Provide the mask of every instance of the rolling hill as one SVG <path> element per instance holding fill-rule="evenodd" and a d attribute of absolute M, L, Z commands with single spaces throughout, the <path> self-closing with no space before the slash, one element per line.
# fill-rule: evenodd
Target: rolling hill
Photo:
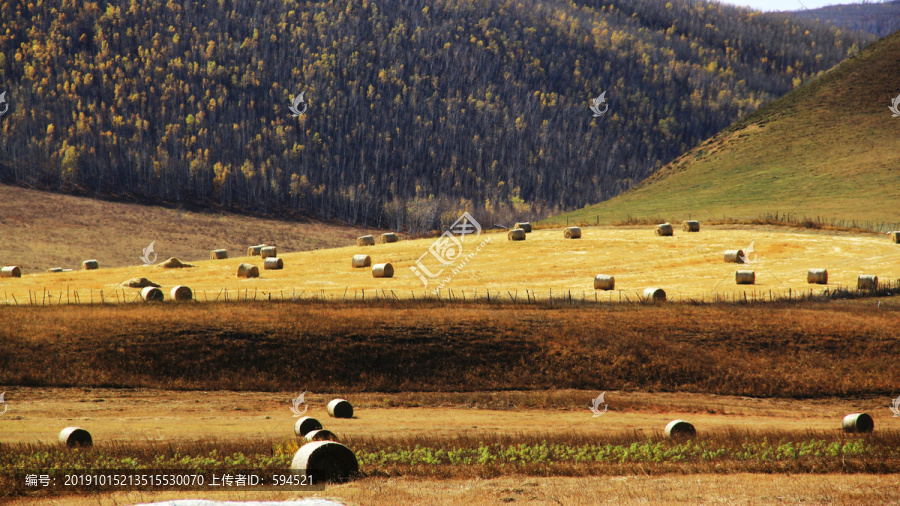
<path fill-rule="evenodd" d="M 900 223 L 900 117 L 893 117 L 889 107 L 900 91 L 900 37 L 900 31 L 879 41 L 812 82 L 775 101 L 679 157 L 631 191 L 604 202 L 546 220 L 547 224 L 573 222 L 614 222 L 636 217 L 658 217 L 673 221 L 688 219 L 755 218 L 764 213 L 788 213 L 792 215 L 866 221 L 873 223 Z"/>
<path fill-rule="evenodd" d="M 900 0 L 880 2 L 863 2 L 828 6 L 812 9 L 801 9 L 791 13 L 807 20 L 816 20 L 834 25 L 845 29 L 866 31 L 878 37 L 884 37 L 900 29 Z"/>

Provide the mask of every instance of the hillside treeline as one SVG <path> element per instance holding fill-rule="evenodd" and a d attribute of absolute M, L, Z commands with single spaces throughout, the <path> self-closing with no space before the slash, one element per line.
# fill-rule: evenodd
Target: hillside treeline
<path fill-rule="evenodd" d="M 860 2 L 829 6 L 812 9 L 805 9 L 797 10 L 794 14 L 805 19 L 816 20 L 826 23 L 830 23 L 843 29 L 858 30 L 868 32 L 878 37 L 884 37 L 891 34 L 900 29 L 900 0 L 875 3 L 869 2 Z"/>
<path fill-rule="evenodd" d="M 270 214 L 300 213 L 321 218 L 421 231 L 443 226 L 464 208 L 489 221 L 512 220 L 601 201 L 633 185 L 663 164 L 735 120 L 852 54 L 870 40 L 816 23 L 697 1 L 531 1 L 478 0 L 394 1 L 179 1 L 143 0 L 92 2 L 66 0 L 59 2 L 3 2 L 0 28 L 0 79 L 11 108 L 0 120 L 0 178 L 15 184 L 106 197 L 211 205 Z M 609 111 L 595 119 L 588 105 L 604 91 Z M 297 118 L 289 112 L 292 99 L 302 91 L 307 111 Z"/>

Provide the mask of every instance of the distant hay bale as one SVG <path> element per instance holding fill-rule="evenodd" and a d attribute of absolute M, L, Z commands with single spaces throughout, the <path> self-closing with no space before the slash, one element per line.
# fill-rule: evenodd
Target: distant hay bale
<path fill-rule="evenodd" d="M 94 270 L 99 269 L 99 264 L 97 260 L 93 259 L 91 260 L 86 260 L 82 262 L 82 270 Z"/>
<path fill-rule="evenodd" d="M 900 243 L 900 231 L 892 231 L 890 233 L 892 240 L 896 243 Z"/>
<path fill-rule="evenodd" d="M 526 233 L 531 233 L 532 231 L 532 225 L 528 222 L 517 222 L 513 228 L 516 229 L 521 229 Z"/>
<path fill-rule="evenodd" d="M 258 244 L 260 245 L 250 246 L 248 250 L 247 256 L 260 256 L 262 248 L 266 247 L 268 245 L 262 244 Z"/>
<path fill-rule="evenodd" d="M 238 267 L 237 273 L 237 277 L 242 278 L 259 278 L 259 270 L 257 266 L 251 264 L 241 263 Z"/>
<path fill-rule="evenodd" d="M 223 249 L 215 249 L 210 252 L 210 259 L 213 260 L 217 260 L 226 259 L 228 258 L 227 254 L 227 250 Z"/>
<path fill-rule="evenodd" d="M 699 221 L 693 220 L 688 220 L 683 222 L 683 231 L 690 232 L 700 232 L 700 225 Z"/>
<path fill-rule="evenodd" d="M 174 301 L 189 301 L 193 299 L 193 294 L 191 289 L 186 286 L 179 285 L 172 288 L 170 292 L 170 299 Z"/>
<path fill-rule="evenodd" d="M 519 228 L 515 228 L 508 232 L 508 240 L 513 241 L 519 241 L 526 240 L 526 233 L 524 229 Z"/>
<path fill-rule="evenodd" d="M 133 278 L 128 280 L 120 285 L 125 287 L 134 288 L 157 287 L 160 287 L 160 285 L 153 282 L 148 279 L 143 277 Z"/>
<path fill-rule="evenodd" d="M 351 264 L 353 268 L 357 268 L 370 267 L 371 265 L 371 260 L 370 256 L 366 255 L 353 255 Z"/>
<path fill-rule="evenodd" d="M 860 275 L 858 278 L 858 290 L 876 290 L 878 285 L 878 277 L 873 275 Z"/>
<path fill-rule="evenodd" d="M 260 256 L 264 259 L 272 257 L 277 257 L 277 246 L 265 246 L 260 251 Z"/>
<path fill-rule="evenodd" d="M 809 284 L 828 284 L 828 273 L 826 269 L 809 269 L 808 271 L 807 280 Z"/>
<path fill-rule="evenodd" d="M 366 235 L 357 238 L 357 246 L 375 246 L 375 240 L 372 235 Z"/>
<path fill-rule="evenodd" d="M 396 233 L 383 233 L 379 238 L 379 243 L 391 243 L 398 242 L 399 238 Z"/>
<path fill-rule="evenodd" d="M 680 419 L 669 422 L 665 428 L 665 435 L 670 438 L 679 438 L 690 437 L 696 435 L 695 427 L 690 423 Z"/>
<path fill-rule="evenodd" d="M 735 282 L 740 285 L 747 284 L 755 284 L 755 271 L 740 270 L 735 272 Z"/>
<path fill-rule="evenodd" d="M 22 278 L 22 273 L 21 268 L 17 266 L 4 266 L 0 271 L 0 278 Z"/>
<path fill-rule="evenodd" d="M 60 432 L 58 438 L 60 445 L 68 447 L 83 447 L 92 446 L 93 442 L 90 433 L 86 430 L 80 427 L 67 427 Z"/>
<path fill-rule="evenodd" d="M 673 236 L 673 226 L 669 223 L 663 223 L 656 226 L 656 235 L 661 236 Z"/>
<path fill-rule="evenodd" d="M 56 268 L 51 268 L 46 271 L 46 272 L 50 273 L 54 273 L 63 272 L 63 268 L 59 267 L 54 267 Z"/>
<path fill-rule="evenodd" d="M 353 407 L 346 399 L 337 398 L 330 401 L 327 405 L 327 411 L 330 416 L 337 418 L 353 418 Z"/>
<path fill-rule="evenodd" d="M 845 432 L 852 433 L 871 433 L 874 429 L 874 422 L 871 416 L 865 413 L 854 413 L 845 416 L 842 421 L 842 427 Z"/>
<path fill-rule="evenodd" d="M 160 265 L 161 267 L 166 269 L 181 268 L 190 268 L 195 266 L 192 264 L 185 263 L 181 261 L 175 257 L 171 257 L 161 264 Z"/>
<path fill-rule="evenodd" d="M 283 269 L 283 259 L 276 257 L 269 257 L 264 259 L 264 270 L 279 270 Z"/>
<path fill-rule="evenodd" d="M 312 484 L 320 484 L 328 482 L 344 482 L 356 477 L 359 471 L 359 464 L 353 452 L 347 447 L 339 443 L 331 441 L 317 441 L 307 443 L 297 450 L 291 464 L 291 469 L 294 473 L 311 476 Z"/>
<path fill-rule="evenodd" d="M 140 293 L 142 299 L 147 302 L 164 302 L 164 294 L 158 287 L 149 286 L 142 289 Z"/>
<path fill-rule="evenodd" d="M 320 429 L 311 431 L 304 436 L 307 442 L 320 441 L 328 441 L 339 442 L 337 436 L 332 432 L 328 430 Z"/>
<path fill-rule="evenodd" d="M 600 290 L 613 290 L 615 286 L 615 280 L 613 276 L 607 275 L 597 274 L 594 279 L 594 288 Z"/>
<path fill-rule="evenodd" d="M 394 269 L 390 263 L 380 263 L 382 264 L 377 264 L 372 267 L 372 274 L 374 278 L 392 278 L 394 274 Z"/>
<path fill-rule="evenodd" d="M 743 263 L 744 255 L 743 251 L 739 249 L 740 250 L 729 250 L 725 251 L 724 256 L 724 263 L 736 263 L 741 264 Z"/>
<path fill-rule="evenodd" d="M 644 299 L 648 301 L 659 302 L 666 302 L 666 293 L 663 289 L 652 287 L 644 289 L 643 295 Z"/>
<path fill-rule="evenodd" d="M 582 233 L 580 227 L 567 227 L 564 232 L 564 237 L 568 239 L 576 239 L 582 237 Z"/>
<path fill-rule="evenodd" d="M 323 427 L 321 423 L 316 419 L 308 416 L 304 416 L 295 422 L 294 429 L 295 435 L 303 437 L 310 432 L 317 430 L 321 430 Z"/>

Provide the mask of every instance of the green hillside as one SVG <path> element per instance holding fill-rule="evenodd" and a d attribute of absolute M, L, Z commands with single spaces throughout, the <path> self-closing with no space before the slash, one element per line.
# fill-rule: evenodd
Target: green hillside
<path fill-rule="evenodd" d="M 777 100 L 676 159 L 631 191 L 599 204 L 549 219 L 545 223 L 588 222 L 610 223 L 641 217 L 658 217 L 675 221 L 685 219 L 755 218 L 764 213 L 790 213 L 795 216 L 876 222 L 900 222 L 900 117 L 893 117 L 889 107 L 900 91 L 900 31 L 877 42 L 856 56 L 840 64 L 821 77 Z"/>

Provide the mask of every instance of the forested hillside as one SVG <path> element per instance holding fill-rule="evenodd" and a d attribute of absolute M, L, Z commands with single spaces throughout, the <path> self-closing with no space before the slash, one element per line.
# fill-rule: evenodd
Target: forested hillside
<path fill-rule="evenodd" d="M 488 220 L 532 216 L 604 200 L 628 188 L 692 146 L 872 42 L 860 36 L 780 14 L 767 14 L 691 0 L 463 1 L 201 1 L 121 0 L 94 2 L 3 2 L 0 17 L 0 81 L 10 108 L 0 120 L 0 176 L 4 182 L 104 197 L 130 198 L 215 205 L 272 214 L 301 213 L 326 219 L 423 231 L 443 225 L 465 207 Z M 595 119 L 588 105 L 604 91 L 608 112 Z M 302 91 L 307 111 L 295 118 L 289 110 L 292 99 Z"/>
<path fill-rule="evenodd" d="M 829 6 L 813 9 L 798 9 L 795 14 L 803 18 L 832 24 L 843 29 L 866 31 L 879 37 L 884 37 L 900 29 L 900 0 L 875 3 L 870 2 L 850 3 L 846 4 Z"/>

